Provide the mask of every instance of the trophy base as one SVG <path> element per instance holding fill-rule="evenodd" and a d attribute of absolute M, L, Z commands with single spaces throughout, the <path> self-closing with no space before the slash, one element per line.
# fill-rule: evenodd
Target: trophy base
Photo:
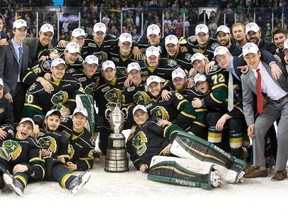
<path fill-rule="evenodd" d="M 104 170 L 107 172 L 125 172 L 129 170 L 128 167 L 128 159 L 120 160 L 111 160 L 107 158 L 106 158 L 105 162 L 105 166 Z"/>
<path fill-rule="evenodd" d="M 104 170 L 107 172 L 124 172 L 128 171 L 128 162 L 127 151 L 125 145 L 125 137 L 122 133 L 118 134 L 113 133 L 109 136 L 108 143 L 107 153 L 105 161 L 105 166 Z"/>
<path fill-rule="evenodd" d="M 117 160 L 115 161 L 121 160 L 119 161 L 127 159 L 127 150 L 124 148 L 120 148 L 122 149 L 107 149 L 107 154 L 106 158 L 109 158 L 109 160 Z"/>
<path fill-rule="evenodd" d="M 125 137 L 122 133 L 118 134 L 116 134 L 112 133 L 112 135 L 111 133 L 108 139 L 108 149 L 113 148 L 125 148 Z"/>

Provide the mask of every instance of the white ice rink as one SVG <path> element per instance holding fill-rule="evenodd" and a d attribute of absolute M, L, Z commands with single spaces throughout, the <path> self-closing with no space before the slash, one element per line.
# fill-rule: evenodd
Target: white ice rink
<path fill-rule="evenodd" d="M 96 216 L 99 215 L 122 215 L 133 216 L 137 215 L 162 216 L 166 215 L 185 216 L 199 215 L 204 216 L 208 215 L 251 216 L 266 216 L 271 215 L 284 216 L 288 216 L 288 178 L 280 182 L 275 182 L 271 181 L 272 173 L 267 178 L 246 179 L 240 184 L 225 184 L 218 188 L 207 190 L 202 189 L 162 183 L 147 180 L 147 175 L 135 170 L 131 162 L 129 171 L 122 173 L 109 173 L 104 171 L 105 156 L 101 156 L 99 161 L 95 161 L 94 167 L 91 171 L 92 174 L 90 180 L 77 194 L 73 195 L 67 190 L 63 189 L 55 182 L 46 182 L 32 183 L 27 186 L 22 197 L 20 197 L 9 191 L 0 192 L 0 212 L 8 212 L 12 215 L 19 213 L 27 215 L 66 215 Z"/>

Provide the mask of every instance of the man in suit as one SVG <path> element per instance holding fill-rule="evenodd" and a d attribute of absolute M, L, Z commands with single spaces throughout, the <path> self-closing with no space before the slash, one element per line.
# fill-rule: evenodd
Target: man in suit
<path fill-rule="evenodd" d="M 54 32 L 54 27 L 50 24 L 46 23 L 41 26 L 39 33 L 39 38 L 26 38 L 24 41 L 24 42 L 30 49 L 31 58 L 33 63 L 33 66 L 38 61 L 40 56 L 43 51 L 49 49 L 53 49 L 51 42 L 53 38 Z M 45 55 L 43 58 L 45 57 L 45 59 L 41 59 L 46 61 L 46 57 Z"/>
<path fill-rule="evenodd" d="M 23 43 L 24 40 L 27 34 L 27 24 L 25 20 L 19 19 L 13 22 L 13 31 L 14 37 L 8 41 L 9 45 L 7 46 L 0 46 L 0 78 L 2 78 L 4 82 L 4 97 L 11 103 L 13 103 L 14 121 L 19 122 L 20 121 L 22 109 L 24 105 L 25 93 L 27 87 L 21 82 L 20 75 L 26 70 L 30 63 L 30 51 L 28 46 Z"/>
<path fill-rule="evenodd" d="M 243 74 L 241 77 L 243 96 L 243 108 L 245 117 L 248 127 L 248 136 L 252 138 L 254 155 L 253 156 L 253 163 L 254 167 L 250 167 L 246 169 L 245 178 L 267 177 L 268 173 L 265 163 L 265 156 L 264 152 L 265 144 L 265 135 L 267 131 L 276 120 L 280 117 L 277 133 L 278 145 L 276 163 L 276 172 L 272 179 L 278 181 L 285 179 L 287 175 L 285 170 L 288 156 L 287 136 L 288 130 L 287 126 L 288 122 L 287 114 L 288 112 L 288 91 L 287 78 L 284 73 L 276 80 L 272 75 L 271 69 L 265 63 L 260 60 L 260 54 L 259 49 L 255 43 L 247 43 L 243 48 L 243 53 L 244 59 L 250 68 L 247 74 Z M 258 115 L 256 119 L 253 107 L 257 101 L 257 109 Z M 257 95 L 256 101 L 254 100 L 253 93 Z"/>

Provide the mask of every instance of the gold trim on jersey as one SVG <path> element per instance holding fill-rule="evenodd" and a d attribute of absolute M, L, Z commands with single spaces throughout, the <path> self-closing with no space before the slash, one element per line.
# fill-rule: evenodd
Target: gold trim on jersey
<path fill-rule="evenodd" d="M 62 178 L 60 182 L 61 187 L 65 189 L 67 189 L 65 183 L 67 180 L 72 174 L 68 173 L 66 174 L 62 177 Z"/>
<path fill-rule="evenodd" d="M 42 111 L 42 108 L 39 106 L 27 103 L 26 104 L 25 102 L 24 107 L 26 106 L 29 106 L 37 109 L 38 110 Z"/>

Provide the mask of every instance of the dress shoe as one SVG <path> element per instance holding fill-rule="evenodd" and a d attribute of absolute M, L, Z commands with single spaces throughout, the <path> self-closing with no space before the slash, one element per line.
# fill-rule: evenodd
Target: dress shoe
<path fill-rule="evenodd" d="M 244 170 L 245 173 L 244 176 L 245 178 L 245 175 L 249 174 L 250 173 L 256 169 L 256 168 L 251 165 L 247 165 L 247 166 Z"/>
<path fill-rule="evenodd" d="M 254 168 L 254 169 L 249 172 L 245 173 L 244 178 L 253 178 L 262 177 L 266 177 L 268 176 L 268 172 L 267 169 Z"/>
<path fill-rule="evenodd" d="M 287 176 L 286 171 L 277 171 L 271 179 L 271 180 L 275 181 L 279 181 L 284 180 Z"/>

